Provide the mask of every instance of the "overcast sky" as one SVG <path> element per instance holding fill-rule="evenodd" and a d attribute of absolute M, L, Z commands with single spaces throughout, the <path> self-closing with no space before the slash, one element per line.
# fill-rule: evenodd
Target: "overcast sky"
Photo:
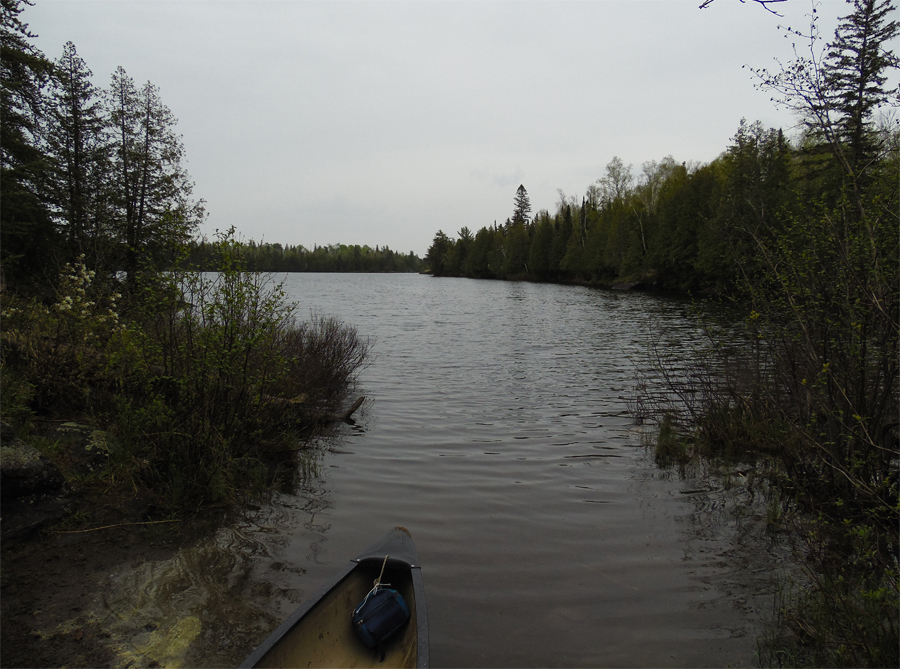
<path fill-rule="evenodd" d="M 94 75 L 94 84 L 105 89 L 119 64 L 139 84 L 151 80 L 179 121 L 196 196 L 207 202 L 206 233 L 234 225 L 244 238 L 308 246 L 336 243 L 378 245 L 423 256 L 439 228 L 453 237 L 465 225 L 473 231 L 511 216 L 516 188 L 524 183 L 534 208 L 554 211 L 558 190 L 580 197 L 615 155 L 635 166 L 671 155 L 678 161 L 711 162 L 726 148 L 742 117 L 789 130 L 796 121 L 757 90 L 747 65 L 762 68 L 792 56 L 790 42 L 776 26 L 808 24 L 809 0 L 790 0 L 777 6 L 782 19 L 749 2 L 718 0 L 708 9 L 698 10 L 699 0 L 596 0 L 589 2 L 379 2 L 321 2 L 241 0 L 38 0 L 23 13 L 38 46 L 50 59 L 60 58 L 65 41 L 72 41 Z M 839 0 L 821 0 L 822 32 L 827 38 L 848 6 Z"/>

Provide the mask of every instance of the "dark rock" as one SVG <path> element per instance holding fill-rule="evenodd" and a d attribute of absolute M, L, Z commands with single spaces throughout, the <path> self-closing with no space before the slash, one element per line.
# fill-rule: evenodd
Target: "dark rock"
<path fill-rule="evenodd" d="M 9 425 L 4 423 L 0 428 L 0 496 L 4 501 L 34 494 L 38 494 L 58 490 L 64 483 L 64 478 L 56 466 L 32 446 L 17 438 Z"/>
<path fill-rule="evenodd" d="M 44 495 L 31 495 L 15 499 L 3 501 L 3 514 L 0 523 L 0 535 L 4 541 L 23 538 L 28 536 L 47 525 L 60 521 L 72 511 L 72 500 L 67 496 Z"/>
<path fill-rule="evenodd" d="M 616 290 L 641 290 L 646 287 L 643 282 L 639 281 L 629 282 L 615 284 L 611 286 L 611 289 Z"/>

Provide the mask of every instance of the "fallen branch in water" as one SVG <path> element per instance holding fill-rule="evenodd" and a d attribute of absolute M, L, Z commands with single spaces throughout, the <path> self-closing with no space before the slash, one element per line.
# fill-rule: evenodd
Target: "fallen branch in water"
<path fill-rule="evenodd" d="M 358 410 L 365 400 L 365 396 L 359 397 L 349 409 L 342 413 L 331 412 L 311 407 L 305 406 L 306 395 L 293 399 L 288 399 L 265 395 L 262 397 L 267 401 L 279 406 L 294 410 L 300 415 L 308 420 L 331 422 L 341 421 L 353 424 L 352 415 Z"/>

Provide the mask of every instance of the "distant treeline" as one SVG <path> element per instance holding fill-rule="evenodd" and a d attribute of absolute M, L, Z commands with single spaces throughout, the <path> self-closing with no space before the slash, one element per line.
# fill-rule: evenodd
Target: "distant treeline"
<path fill-rule="evenodd" d="M 635 181 L 631 166 L 614 157 L 602 178 L 589 186 L 583 197 L 566 196 L 561 190 L 554 214 L 542 209 L 531 219 L 527 192 L 520 186 L 515 198 L 513 216 L 502 224 L 483 228 L 474 234 L 464 226 L 455 241 L 439 230 L 425 259 L 432 275 L 570 282 L 584 281 L 602 284 L 635 283 L 670 290 L 729 292 L 749 269 L 747 263 L 734 261 L 754 255 L 760 235 L 771 235 L 779 222 L 799 217 L 813 204 L 837 206 L 842 194 L 841 175 L 826 149 L 807 136 L 796 147 L 779 131 L 742 121 L 728 149 L 709 165 L 676 162 L 672 157 L 645 163 Z M 887 200 L 896 200 L 896 155 L 884 150 L 871 166 L 866 186 L 881 190 Z M 882 146 L 890 146 L 893 138 L 882 137 Z"/>
<path fill-rule="evenodd" d="M 295 246 L 250 241 L 241 245 L 241 254 L 247 270 L 262 272 L 357 272 L 361 273 L 404 272 L 420 272 L 424 261 L 411 251 L 406 254 L 395 252 L 386 246 L 373 249 L 368 246 L 338 244 L 314 247 L 310 250 L 301 245 Z M 188 262 L 198 269 L 205 271 L 215 271 L 221 268 L 214 244 L 205 241 L 189 243 Z"/>

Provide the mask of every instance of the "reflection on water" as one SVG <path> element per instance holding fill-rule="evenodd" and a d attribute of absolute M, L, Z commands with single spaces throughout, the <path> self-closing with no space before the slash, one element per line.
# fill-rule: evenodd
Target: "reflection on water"
<path fill-rule="evenodd" d="M 304 312 L 338 316 L 376 340 L 374 363 L 361 377 L 359 392 L 370 397 L 356 421 L 328 444 L 302 487 L 188 545 L 169 560 L 130 565 L 100 585 L 96 615 L 104 618 L 123 663 L 195 666 L 233 666 L 343 563 L 395 524 L 410 528 L 422 560 L 430 618 L 432 663 L 437 666 L 744 666 L 752 664 L 764 573 L 757 578 L 734 542 L 752 536 L 753 520 L 725 514 L 713 525 L 706 521 L 715 495 L 651 467 L 625 408 L 636 365 L 641 365 L 649 317 L 666 327 L 673 346 L 684 346 L 699 335 L 682 302 L 646 296 L 559 286 L 435 279 L 412 275 L 290 275 L 285 286 Z"/>

